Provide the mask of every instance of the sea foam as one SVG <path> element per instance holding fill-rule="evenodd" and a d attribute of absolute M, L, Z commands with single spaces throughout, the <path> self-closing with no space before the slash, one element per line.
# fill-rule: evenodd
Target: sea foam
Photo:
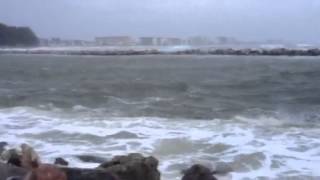
<path fill-rule="evenodd" d="M 115 155 L 137 152 L 156 156 L 160 161 L 160 168 L 164 179 L 179 179 L 181 170 L 195 162 L 208 162 L 212 165 L 223 162 L 234 168 L 231 174 L 234 179 L 265 177 L 274 178 L 285 176 L 320 176 L 317 169 L 320 161 L 320 140 L 314 137 L 319 137 L 320 133 L 312 128 L 288 127 L 275 119 L 271 120 L 263 116 L 259 120 L 242 117 L 236 117 L 226 120 L 219 119 L 199 120 L 170 119 L 153 117 L 114 117 L 102 116 L 91 119 L 87 114 L 81 114 L 82 107 L 72 111 L 59 113 L 27 107 L 16 107 L 0 109 L 0 130 L 1 140 L 9 142 L 12 147 L 16 147 L 21 143 L 25 142 L 33 145 L 46 161 L 51 162 L 57 157 L 63 157 L 70 161 L 71 166 L 84 167 L 96 167 L 97 163 L 85 163 L 76 158 L 76 155 L 87 154 L 110 158 Z M 134 135 L 134 138 L 116 138 L 115 134 L 124 131 Z M 261 121 L 265 121 L 266 126 L 262 126 Z"/>

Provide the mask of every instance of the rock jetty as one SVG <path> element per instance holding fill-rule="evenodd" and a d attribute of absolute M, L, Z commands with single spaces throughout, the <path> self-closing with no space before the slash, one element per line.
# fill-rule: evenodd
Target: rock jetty
<path fill-rule="evenodd" d="M 65 55 L 87 55 L 106 56 L 129 55 L 225 55 L 248 56 L 320 56 L 320 48 L 304 49 L 277 48 L 270 49 L 256 48 L 246 48 L 242 49 L 228 48 L 219 49 L 219 48 L 201 48 L 167 51 L 169 50 L 151 49 L 128 49 L 124 50 L 118 49 L 89 48 L 75 49 L 68 49 L 42 48 L 31 48 L 29 49 L 0 49 L 0 55 L 3 54 L 42 54 Z"/>

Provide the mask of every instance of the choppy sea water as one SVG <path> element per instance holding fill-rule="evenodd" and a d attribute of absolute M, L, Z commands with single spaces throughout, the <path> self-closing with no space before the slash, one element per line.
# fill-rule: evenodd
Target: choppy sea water
<path fill-rule="evenodd" d="M 195 163 L 215 164 L 224 163 L 233 168 L 232 179 L 318 179 L 320 175 L 318 168 L 320 164 L 320 59 L 308 57 L 257 57 L 215 56 L 108 56 L 104 57 L 82 56 L 14 55 L 0 55 L 0 140 L 7 141 L 13 147 L 25 141 L 35 147 L 46 161 L 51 162 L 57 157 L 63 157 L 70 161 L 71 166 L 96 167 L 96 163 L 85 163 L 78 159 L 76 155 L 93 155 L 110 158 L 115 155 L 137 152 L 147 155 L 153 155 L 159 159 L 163 179 L 168 180 L 181 179 L 180 171 Z"/>

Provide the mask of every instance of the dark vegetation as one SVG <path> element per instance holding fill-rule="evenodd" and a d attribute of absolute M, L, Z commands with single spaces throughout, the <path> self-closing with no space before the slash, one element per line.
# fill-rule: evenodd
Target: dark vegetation
<path fill-rule="evenodd" d="M 0 23 L 0 46 L 16 46 L 14 47 L 21 46 L 34 46 L 38 45 L 38 41 L 39 42 L 37 37 L 32 30 L 28 27 L 22 27 L 8 26 L 4 24 Z"/>

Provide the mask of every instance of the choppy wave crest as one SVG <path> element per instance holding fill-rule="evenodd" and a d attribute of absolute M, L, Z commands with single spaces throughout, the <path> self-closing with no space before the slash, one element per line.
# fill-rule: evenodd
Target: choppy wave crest
<path fill-rule="evenodd" d="M 264 115 L 252 117 L 236 116 L 230 119 L 192 120 L 159 118 L 155 117 L 111 117 L 97 113 L 97 109 L 93 110 L 88 114 L 89 108 L 78 106 L 72 111 L 66 111 L 58 108 L 54 111 L 25 107 L 5 108 L 0 110 L 0 135 L 3 140 L 9 142 L 12 147 L 24 142 L 32 144 L 48 162 L 52 162 L 55 157 L 63 157 L 70 161 L 72 166 L 93 167 L 98 164 L 92 163 L 84 163 L 76 156 L 86 154 L 107 158 L 111 158 L 114 155 L 125 154 L 131 152 L 139 152 L 153 155 L 160 159 L 160 168 L 165 179 L 174 179 L 179 176 L 181 170 L 193 163 L 200 162 L 214 165 L 224 163 L 233 168 L 232 175 L 235 179 L 265 177 L 271 178 L 292 177 L 308 177 L 320 176 L 317 169 L 320 162 L 320 145 L 318 125 L 306 126 L 289 123 L 278 116 Z"/>

